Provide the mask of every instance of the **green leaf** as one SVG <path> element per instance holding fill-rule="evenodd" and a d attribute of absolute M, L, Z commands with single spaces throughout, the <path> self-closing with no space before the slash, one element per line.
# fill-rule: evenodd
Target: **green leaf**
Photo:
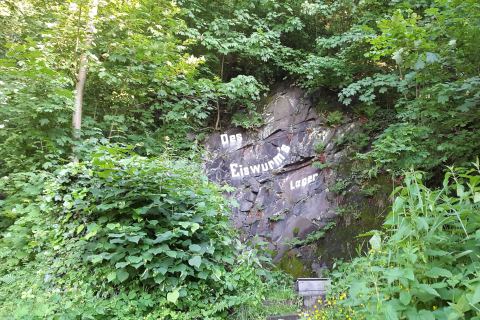
<path fill-rule="evenodd" d="M 390 284 L 398 279 L 403 276 L 403 270 L 399 268 L 394 268 L 392 269 L 387 269 L 384 273 L 388 283 Z"/>
<path fill-rule="evenodd" d="M 89 240 L 91 238 L 95 236 L 100 228 L 100 226 L 95 223 L 90 223 L 87 227 L 87 233 L 84 238 L 86 239 L 84 240 Z"/>
<path fill-rule="evenodd" d="M 202 250 L 201 246 L 200 246 L 196 244 L 193 244 L 189 246 L 189 250 L 193 252 L 200 252 Z"/>
<path fill-rule="evenodd" d="M 411 299 L 411 294 L 407 291 L 402 291 L 400 294 L 400 295 L 399 299 L 402 304 L 407 305 L 410 303 Z"/>
<path fill-rule="evenodd" d="M 170 240 L 174 236 L 172 232 L 171 231 L 167 231 L 167 232 L 159 234 L 157 234 L 157 238 L 152 242 L 156 244 L 157 243 L 163 242 L 167 240 Z"/>
<path fill-rule="evenodd" d="M 406 313 L 408 320 L 435 320 L 435 317 L 433 313 L 427 310 L 420 310 L 418 313 L 416 308 L 410 308 Z M 455 317 L 451 319 L 459 319 Z"/>
<path fill-rule="evenodd" d="M 192 233 L 196 232 L 200 227 L 201 226 L 197 223 L 193 223 L 191 226 L 191 229 Z"/>
<path fill-rule="evenodd" d="M 384 309 L 385 319 L 388 320 L 399 320 L 398 315 L 393 305 L 389 303 L 388 303 L 384 305 Z"/>
<path fill-rule="evenodd" d="M 448 270 L 443 268 L 436 267 L 432 267 L 431 269 L 426 272 L 426 275 L 431 278 L 446 277 L 452 277 L 452 273 Z"/>
<path fill-rule="evenodd" d="M 404 198 L 399 196 L 398 198 L 397 196 L 392 207 L 393 211 L 396 213 L 403 209 L 405 203 L 405 199 Z"/>
<path fill-rule="evenodd" d="M 168 301 L 175 304 L 178 300 L 179 296 L 179 289 L 175 289 L 175 290 L 167 294 L 167 301 Z"/>
<path fill-rule="evenodd" d="M 474 195 L 474 203 L 476 203 L 480 202 L 480 192 L 476 192 Z"/>
<path fill-rule="evenodd" d="M 128 279 L 129 275 L 129 273 L 124 269 L 119 269 L 121 270 L 117 270 L 116 273 L 117 279 L 121 282 L 123 282 Z"/>
<path fill-rule="evenodd" d="M 433 296 L 438 297 L 440 296 L 438 292 L 433 288 L 430 285 L 426 284 L 420 284 L 416 286 L 421 292 L 426 293 L 429 295 Z"/>
<path fill-rule="evenodd" d="M 115 264 L 115 266 L 117 269 L 124 268 L 129 265 L 130 265 L 130 262 L 119 262 Z"/>
<path fill-rule="evenodd" d="M 419 317 L 419 319 L 426 320 L 435 320 L 435 316 L 434 315 L 431 311 L 427 310 L 421 310 L 418 315 Z"/>
<path fill-rule="evenodd" d="M 39 120 L 40 125 L 43 126 L 48 124 L 49 123 L 50 123 L 49 119 L 47 119 L 43 118 Z"/>
<path fill-rule="evenodd" d="M 426 62 L 429 63 L 433 63 L 439 61 L 439 57 L 436 53 L 428 52 L 426 54 Z"/>
<path fill-rule="evenodd" d="M 189 265 L 194 266 L 197 268 L 199 268 L 202 262 L 202 260 L 200 256 L 196 256 L 192 257 L 192 258 L 188 260 Z"/>
<path fill-rule="evenodd" d="M 374 235 L 373 235 L 369 241 L 370 245 L 372 249 L 377 251 L 381 249 L 381 238 L 379 234 L 377 233 Z"/>
<path fill-rule="evenodd" d="M 477 283 L 474 293 L 471 299 L 470 298 L 470 303 L 472 304 L 476 304 L 480 302 L 480 283 Z"/>
<path fill-rule="evenodd" d="M 141 236 L 127 236 L 126 239 L 131 242 L 138 244 L 138 243 L 141 238 Z"/>
<path fill-rule="evenodd" d="M 76 228 L 76 232 L 77 236 L 79 234 L 84 230 L 85 226 L 86 225 L 82 224 L 80 225 Z"/>
<path fill-rule="evenodd" d="M 117 275 L 118 274 L 114 271 L 110 272 L 107 276 L 107 278 L 108 282 L 111 282 L 116 279 Z"/>
<path fill-rule="evenodd" d="M 96 264 L 102 262 L 104 260 L 104 256 L 102 255 L 93 255 L 91 256 L 90 257 L 90 261 L 94 264 Z"/>
<path fill-rule="evenodd" d="M 419 70 L 424 69 L 425 65 L 425 63 L 421 57 L 420 56 L 414 66 L 415 71 L 416 70 Z"/>
<path fill-rule="evenodd" d="M 138 256 L 129 256 L 126 258 L 130 263 L 134 264 L 138 263 L 142 261 L 142 257 Z"/>

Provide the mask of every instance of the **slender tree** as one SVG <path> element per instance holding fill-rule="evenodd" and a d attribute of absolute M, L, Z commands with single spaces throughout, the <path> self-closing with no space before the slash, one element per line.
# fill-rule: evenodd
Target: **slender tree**
<path fill-rule="evenodd" d="M 87 75 L 88 67 L 88 51 L 91 46 L 92 45 L 95 31 L 95 20 L 97 13 L 99 0 L 92 0 L 89 6 L 89 10 L 87 26 L 87 31 L 83 48 L 83 50 L 80 56 L 78 73 L 77 74 L 77 80 L 75 90 L 75 95 L 73 119 L 72 121 L 74 133 L 74 138 L 77 139 L 81 136 L 80 135 L 82 120 L 83 99 L 86 79 Z"/>

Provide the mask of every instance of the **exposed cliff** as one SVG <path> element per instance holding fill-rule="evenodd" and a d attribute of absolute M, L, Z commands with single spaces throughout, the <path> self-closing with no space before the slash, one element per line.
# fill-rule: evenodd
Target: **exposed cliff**
<path fill-rule="evenodd" d="M 255 237 L 268 242 L 276 252 L 275 261 L 280 261 L 295 244 L 308 244 L 305 240 L 310 235 L 311 242 L 317 242 L 313 234 L 337 221 L 339 205 L 345 201 L 345 195 L 337 192 L 331 192 L 331 188 L 344 173 L 341 169 L 350 161 L 347 151 L 337 146 L 337 142 L 346 134 L 355 131 L 361 124 L 345 115 L 342 123 L 336 126 L 327 126 L 324 115 L 319 114 L 314 106 L 313 99 L 298 88 L 286 88 L 273 94 L 264 111 L 265 125 L 256 131 L 247 131 L 237 128 L 231 128 L 226 131 L 212 134 L 206 144 L 208 155 L 206 161 L 207 174 L 212 181 L 231 184 L 236 189 L 230 196 L 237 200 L 239 205 L 233 211 L 232 219 L 235 227 L 242 230 L 244 240 Z M 307 269 L 316 268 L 325 262 L 314 258 L 316 248 L 305 246 L 295 249 L 294 256 L 300 255 L 309 261 Z M 324 164 L 323 169 L 317 169 L 312 166 L 313 160 Z M 360 203 L 366 199 L 357 199 Z"/>

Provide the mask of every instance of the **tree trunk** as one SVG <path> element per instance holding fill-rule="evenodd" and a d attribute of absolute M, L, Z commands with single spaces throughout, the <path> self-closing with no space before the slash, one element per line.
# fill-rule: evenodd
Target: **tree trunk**
<path fill-rule="evenodd" d="M 215 130 L 219 130 L 221 128 L 219 127 L 220 121 L 220 105 L 218 100 L 218 98 L 216 102 L 217 112 L 217 116 L 215 126 Z M 220 76 L 221 81 L 223 82 L 224 66 L 225 59 L 225 55 L 222 55 L 221 65 Z"/>
<path fill-rule="evenodd" d="M 95 31 L 95 18 L 97 14 L 99 0 L 91 0 L 88 17 L 86 39 L 85 37 L 84 47 L 80 57 L 79 66 L 76 85 L 75 90 L 75 95 L 74 110 L 72 122 L 73 128 L 74 134 L 73 132 L 74 139 L 80 138 L 80 134 L 82 119 L 83 99 L 88 66 L 88 51 L 92 44 Z M 74 156 L 75 160 L 76 160 L 75 154 Z"/>

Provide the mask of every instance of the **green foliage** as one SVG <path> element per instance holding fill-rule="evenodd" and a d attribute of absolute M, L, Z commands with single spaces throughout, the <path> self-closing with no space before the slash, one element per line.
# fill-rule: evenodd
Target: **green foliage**
<path fill-rule="evenodd" d="M 282 273 L 275 273 L 274 279 L 268 283 L 269 287 L 268 296 L 263 304 L 241 306 L 231 317 L 236 320 L 263 320 L 267 317 L 273 315 L 281 315 L 298 313 L 301 308 L 301 298 L 293 291 L 289 277 Z"/>
<path fill-rule="evenodd" d="M 261 113 L 257 112 L 254 102 L 260 100 L 260 93 L 267 88 L 261 85 L 260 85 L 254 77 L 250 76 L 237 76 L 221 86 L 220 88 L 221 96 L 226 98 L 228 108 L 230 111 L 235 110 L 236 111 L 232 118 L 232 124 L 248 129 L 256 128 L 262 125 L 263 121 Z"/>
<path fill-rule="evenodd" d="M 480 227 L 478 216 L 480 197 L 480 164 L 478 160 L 471 168 L 450 168 L 445 175 L 442 188 L 434 190 L 430 189 L 423 184 L 424 173 L 418 172 L 407 172 L 404 185 L 396 189 L 392 210 L 385 223 L 384 230 L 370 233 L 370 250 L 368 254 L 341 265 L 337 271 L 333 272 L 334 282 L 332 297 L 346 294 L 347 298 L 324 310 L 322 314 L 329 319 L 341 319 L 335 315 L 340 308 L 351 310 L 355 319 L 400 319 L 404 318 L 439 319 L 475 319 L 479 317 L 480 291 L 479 273 L 480 267 L 478 240 Z"/>
<path fill-rule="evenodd" d="M 222 319 L 238 308 L 255 308 L 265 297 L 266 281 L 274 286 L 271 273 L 264 269 L 255 250 L 244 247 L 236 239 L 226 214 L 229 206 L 222 196 L 219 188 L 210 183 L 202 173 L 200 167 L 185 160 L 171 159 L 166 156 L 157 158 L 140 157 L 129 148 L 111 146 L 94 149 L 90 160 L 64 166 L 45 182 L 45 194 L 39 198 L 37 189 L 24 191 L 26 207 L 22 208 L 22 214 L 6 229 L 0 242 L 2 261 L 0 265 L 0 280 L 7 284 L 0 289 L 0 316 L 13 315 L 17 318 L 31 314 L 38 317 L 73 317 L 81 314 L 100 319 L 120 318 L 133 320 L 143 316 L 152 319 Z M 39 302 L 43 308 L 34 309 Z"/>
<path fill-rule="evenodd" d="M 344 195 L 346 191 L 347 191 L 351 184 L 347 179 L 339 179 L 331 186 L 329 188 L 330 191 L 340 195 Z"/>
<path fill-rule="evenodd" d="M 165 150 L 164 138 L 169 137 L 177 150 L 188 150 L 192 145 L 186 135 L 193 130 L 201 131 L 212 122 L 216 110 L 219 106 L 232 114 L 236 113 L 235 124 L 249 128 L 262 125 L 254 103 L 265 89 L 253 76 L 235 75 L 224 81 L 211 73 L 202 71 L 207 60 L 202 54 L 196 55 L 188 50 L 196 40 L 186 35 L 187 27 L 180 15 L 181 9 L 170 1 L 148 1 L 137 2 L 110 1 L 100 3 L 95 25 L 94 46 L 89 53 L 90 61 L 84 100 L 83 138 L 135 144 L 143 154 L 160 154 Z M 1 27 L 5 34 L 0 44 L 0 142 L 3 146 L 0 151 L 0 175 L 31 169 L 49 169 L 67 161 L 74 143 L 70 137 L 74 87 L 81 50 L 79 46 L 85 37 L 88 1 L 78 3 L 54 1 L 46 3 L 34 0 L 26 0 L 16 4 L 9 2 L 0 3 L 0 19 L 8 17 L 9 21 Z"/>
<path fill-rule="evenodd" d="M 186 279 L 220 279 L 234 263 L 234 253 L 232 249 L 232 235 L 226 214 L 226 206 L 217 190 L 200 175 L 201 170 L 179 160 L 174 162 L 143 158 L 117 149 L 109 148 L 93 154 L 91 161 L 69 166 L 57 173 L 57 180 L 47 188 L 47 204 L 51 205 L 50 211 L 60 216 L 65 231 L 95 245 L 87 245 L 86 258 L 94 265 L 106 263 L 112 267 L 112 274 L 107 275 L 109 281 L 118 283 L 137 278 L 150 285 L 157 284 L 162 290 L 169 291 L 182 287 Z"/>
<path fill-rule="evenodd" d="M 199 158 L 199 142 L 212 127 L 230 123 L 251 130 L 263 124 L 259 102 L 268 84 L 286 81 L 310 90 L 327 90 L 359 117 L 360 128 L 336 143 L 364 153 L 357 155 L 371 176 L 386 170 L 398 175 L 411 167 L 424 169 L 428 177 L 445 163 L 461 164 L 478 155 L 480 148 L 480 79 L 478 75 L 480 32 L 480 5 L 477 0 L 321 1 L 288 0 L 222 1 L 100 1 L 93 44 L 90 48 L 81 141 L 72 141 L 70 126 L 76 76 L 85 36 L 89 1 L 0 1 L 0 318 L 29 319 L 42 318 L 141 319 L 255 319 L 267 315 L 261 300 L 276 280 L 260 264 L 256 251 L 239 245 L 226 217 L 227 206 L 218 189 L 207 182 L 199 166 L 171 156 L 181 154 L 186 158 Z M 342 267 L 346 275 L 337 275 L 336 297 L 349 293 L 349 298 L 338 303 L 344 310 L 326 308 L 326 318 L 335 319 L 334 313 L 359 319 L 434 318 L 445 319 L 479 317 L 478 254 L 478 164 L 476 169 L 451 169 L 441 191 L 424 187 L 421 173 L 408 173 L 405 187 L 399 189 L 384 233 L 375 233 L 370 242 L 373 252 Z M 338 180 L 329 190 L 342 196 L 358 180 Z M 336 127 L 344 121 L 342 111 L 327 112 L 326 125 Z M 81 162 L 69 164 L 73 148 Z M 315 160 L 313 166 L 322 170 L 329 165 Z M 376 188 L 364 189 L 363 194 L 371 197 Z M 310 236 L 309 244 L 322 236 L 321 232 Z M 315 151 L 322 154 L 325 146 L 315 144 Z M 119 148 L 117 143 L 135 146 Z"/>
<path fill-rule="evenodd" d="M 272 222 L 276 222 L 281 221 L 285 219 L 285 215 L 283 214 L 275 214 L 271 216 L 267 219 Z"/>
<path fill-rule="evenodd" d="M 476 1 L 455 1 L 451 2 L 435 1 L 431 7 L 423 10 L 422 15 L 408 9 L 399 9 L 393 12 L 390 18 L 378 22 L 380 33 L 371 39 L 372 48 L 369 54 L 374 60 L 382 60 L 389 64 L 391 57 L 398 71 L 400 97 L 396 103 L 398 121 L 390 126 L 377 140 L 372 151 L 366 155 L 375 162 L 377 166 L 398 170 L 412 165 L 429 169 L 446 162 L 464 161 L 478 154 L 476 119 L 480 115 L 471 108 L 479 102 L 478 72 L 471 67 L 478 64 L 478 57 L 472 44 L 479 41 L 478 25 L 472 25 L 467 21 L 478 20 L 480 8 Z M 460 140 L 473 142 L 466 147 Z M 398 148 L 393 147 L 392 143 L 398 144 Z"/>
<path fill-rule="evenodd" d="M 328 168 L 330 168 L 331 164 L 327 163 L 323 163 L 320 161 L 315 161 L 312 163 L 312 167 L 316 169 L 322 170 Z"/>
<path fill-rule="evenodd" d="M 328 231 L 335 227 L 336 223 L 334 222 L 329 222 L 323 227 L 315 231 L 308 234 L 304 239 L 300 239 L 295 237 L 284 242 L 284 244 L 285 244 L 293 248 L 294 247 L 299 247 L 308 245 L 316 242 L 324 237 L 327 231 Z"/>
<path fill-rule="evenodd" d="M 361 190 L 361 194 L 366 195 L 364 196 L 370 197 L 374 196 L 379 190 L 381 188 L 380 185 L 376 184 L 368 186 L 363 186 Z"/>
<path fill-rule="evenodd" d="M 341 124 L 343 120 L 343 113 L 339 111 L 335 111 L 331 112 L 327 115 L 326 122 L 328 126 L 337 126 Z"/>
<path fill-rule="evenodd" d="M 315 153 L 320 154 L 324 152 L 325 150 L 326 145 L 322 142 L 316 142 L 314 145 L 314 149 Z"/>
<path fill-rule="evenodd" d="M 31 172 L 12 174 L 12 175 L 0 178 L 0 233 L 17 220 L 33 209 L 32 205 L 36 198 L 38 196 L 42 193 L 45 180 L 49 177 L 48 173 L 40 171 L 38 172 Z"/>
<path fill-rule="evenodd" d="M 338 207 L 336 211 L 336 214 L 340 216 L 344 216 L 349 215 L 356 219 L 360 218 L 361 214 L 361 212 L 359 208 L 356 204 L 346 204 L 348 205 L 343 205 Z"/>

